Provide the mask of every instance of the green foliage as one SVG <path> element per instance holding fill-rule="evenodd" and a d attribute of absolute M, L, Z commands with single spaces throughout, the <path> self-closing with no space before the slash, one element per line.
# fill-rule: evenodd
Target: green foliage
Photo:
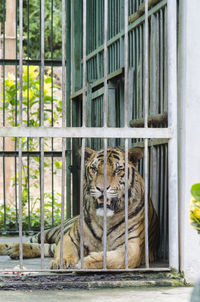
<path fill-rule="evenodd" d="M 62 31 L 62 0 L 45 0 L 45 35 L 44 39 L 45 45 L 45 58 L 48 59 L 61 59 Z M 24 18 L 23 27 L 23 34 L 24 38 L 23 45 L 23 51 L 28 57 L 32 59 L 36 59 L 40 58 L 40 4 L 41 0 L 31 0 L 28 7 L 28 1 L 23 1 L 23 20 Z M 3 14 L 4 8 L 4 1 L 5 1 L 5 8 L 6 6 L 6 0 L 0 0 L 0 22 L 3 30 L 3 24 L 4 18 Z M 19 19 L 19 8 L 17 14 Z M 52 10 L 53 12 L 53 19 L 52 16 Z M 19 26 L 18 28 L 18 34 L 19 32 Z M 53 10 L 52 7 L 52 2 L 53 4 Z M 52 55 L 52 50 L 53 52 L 53 58 Z"/>
<path fill-rule="evenodd" d="M 191 192 L 193 197 L 191 201 L 190 210 L 190 222 L 192 226 L 196 229 L 199 234 L 200 232 L 200 183 L 199 183 L 192 185 Z"/>
<path fill-rule="evenodd" d="M 60 224 L 61 222 L 61 204 L 58 200 L 60 196 L 57 192 L 56 196 L 52 197 L 51 193 L 45 193 L 44 196 L 45 201 L 44 210 L 44 228 L 48 228 L 52 226 L 52 201 L 53 199 L 54 219 L 54 225 Z M 38 205 L 40 202 L 39 198 L 35 198 L 35 203 L 30 210 L 30 221 L 29 219 L 28 210 L 28 206 L 27 202 L 23 204 L 22 223 L 23 227 L 23 231 L 37 231 L 39 230 L 41 226 L 40 215 L 40 207 L 39 209 Z M 0 230 L 4 230 L 4 225 L 5 211 L 6 213 L 6 229 L 10 231 L 15 231 L 18 220 L 17 217 L 19 217 L 19 213 L 18 209 L 16 214 L 16 209 L 12 206 L 7 206 L 4 213 L 4 206 L 0 206 Z"/>
<path fill-rule="evenodd" d="M 53 58 L 57 59 L 61 58 L 62 40 L 61 34 L 62 30 L 62 1 L 60 0 L 45 0 L 45 35 L 44 39 L 45 47 L 45 58 L 48 59 L 52 58 L 51 50 L 53 50 Z M 40 40 L 40 0 L 30 0 L 29 3 L 29 8 L 28 7 L 28 1 L 24 1 L 24 8 L 23 12 L 24 16 L 24 37 L 25 35 L 24 44 L 24 51 L 27 55 L 33 59 L 40 57 L 40 43 L 38 43 Z M 52 2 L 53 4 L 53 20 L 52 17 Z M 28 17 L 28 9 L 29 9 L 29 18 Z M 29 46 L 28 43 L 28 37 L 29 39 Z M 53 32 L 52 29 L 52 24 L 53 26 Z"/>
<path fill-rule="evenodd" d="M 39 72 L 37 66 L 24 66 L 23 81 L 23 120 L 24 126 L 37 127 L 40 125 L 40 89 Z M 49 126 L 58 122 L 61 116 L 61 111 L 62 105 L 58 99 L 54 95 L 52 99 L 51 92 L 53 87 L 53 92 L 60 87 L 54 85 L 52 87 L 50 75 L 45 75 L 44 80 L 44 122 L 49 122 L 44 125 Z M 17 126 L 16 121 L 16 113 L 19 114 L 19 81 L 16 83 L 15 77 L 10 73 L 5 81 L 5 109 L 8 113 L 7 119 L 10 126 Z M 53 102 L 55 109 L 52 115 L 51 104 Z M 16 110 L 16 105 L 17 107 L 17 113 Z M 2 111 L 4 109 L 1 107 Z"/>
<path fill-rule="evenodd" d="M 197 183 L 193 185 L 191 189 L 191 193 L 194 198 L 198 201 L 200 201 L 200 183 Z"/>
<path fill-rule="evenodd" d="M 26 231 L 29 225 L 28 208 L 28 200 L 30 201 L 31 209 L 30 225 L 32 229 L 40 229 L 40 200 L 35 192 L 29 196 L 28 187 L 31 182 L 32 190 L 39 191 L 40 174 L 40 157 L 29 157 L 29 165 L 27 159 L 23 159 L 22 180 L 22 196 L 23 218 L 23 229 Z M 23 126 L 37 127 L 40 126 L 40 85 L 38 68 L 35 66 L 24 66 L 23 79 Z M 56 90 L 61 87 L 53 85 L 52 87 L 51 77 L 48 73 L 44 78 L 44 120 L 45 126 L 57 125 L 61 119 L 62 109 L 61 111 L 62 103 L 55 95 Z M 7 119 L 8 126 L 18 126 L 17 118 L 19 111 L 19 83 L 12 74 L 9 74 L 7 79 L 5 81 L 5 99 L 4 103 Z M 60 196 L 58 192 L 54 192 L 54 196 L 49 193 L 44 193 L 45 209 L 45 227 L 50 227 L 52 224 L 52 199 L 54 206 L 53 217 L 55 224 L 60 224 Z M 16 225 L 16 209 L 10 206 L 6 206 L 6 225 L 9 230 L 15 229 Z M 39 150 L 39 141 L 33 138 L 22 138 L 22 150 L 36 151 Z M 3 229 L 4 217 L 4 207 L 0 206 L 0 229 Z M 51 166 L 51 160 L 45 157 L 44 164 L 44 172 L 48 173 L 48 170 Z M 62 163 L 58 160 L 54 160 L 54 175 L 62 167 Z M 15 178 L 11 179 L 14 187 L 18 185 L 18 173 Z M 45 150 L 49 150 L 48 141 L 44 137 Z M 1 110 L 3 110 L 3 104 L 1 104 Z M 54 93 L 52 97 L 52 89 Z M 54 110 L 52 112 L 52 105 Z"/>

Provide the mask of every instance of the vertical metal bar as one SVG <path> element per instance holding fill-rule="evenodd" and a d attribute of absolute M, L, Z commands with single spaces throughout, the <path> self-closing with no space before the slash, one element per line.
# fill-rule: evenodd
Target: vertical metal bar
<path fill-rule="evenodd" d="M 66 153 L 65 152 L 66 142 L 65 138 L 62 138 L 62 182 L 61 199 L 61 229 L 60 246 L 60 267 L 62 270 L 63 266 L 63 255 L 64 231 L 64 214 L 65 196 L 65 180 L 66 176 L 65 169 L 66 169 L 65 164 Z"/>
<path fill-rule="evenodd" d="M 86 101 L 87 83 L 87 70 L 86 53 L 86 9 L 87 1 L 85 0 L 83 0 L 83 85 L 82 83 L 83 88 L 83 92 L 82 109 L 82 126 L 85 127 L 86 127 Z"/>
<path fill-rule="evenodd" d="M 15 157 L 15 196 L 16 214 L 16 231 L 18 228 L 18 213 L 17 196 L 17 157 Z M 18 119 L 17 112 L 17 82 L 18 82 L 17 78 L 18 78 L 17 66 L 16 64 L 15 73 L 15 127 L 17 127 L 17 117 Z M 19 19 L 18 12 L 18 0 L 16 2 L 16 60 L 18 56 L 18 40 L 17 36 L 18 28 L 18 17 Z M 15 138 L 15 152 L 17 149 L 17 138 Z"/>
<path fill-rule="evenodd" d="M 124 38 L 124 66 L 125 74 L 124 93 L 124 127 L 128 127 L 128 88 L 129 83 L 128 82 L 129 63 L 128 56 L 128 0 L 125 0 L 124 7 L 124 29 L 125 33 Z"/>
<path fill-rule="evenodd" d="M 143 114 L 143 106 L 142 102 L 143 98 L 143 67 L 142 69 L 143 63 L 143 25 L 140 25 L 139 30 L 140 35 L 139 33 L 139 35 L 140 39 L 139 37 L 140 45 L 140 55 L 139 53 L 140 61 L 140 68 L 139 85 L 139 96 L 140 100 L 139 113 L 140 118 L 142 118 Z"/>
<path fill-rule="evenodd" d="M 66 89 L 65 85 L 66 81 L 66 74 L 65 59 L 66 39 L 65 32 L 66 22 L 66 18 L 65 0 L 62 0 L 62 127 L 66 127 L 66 106 L 65 102 L 66 96 Z M 61 201 L 61 227 L 60 248 L 60 268 L 63 268 L 63 246 L 64 226 L 64 214 L 65 194 L 65 156 L 66 158 L 65 152 L 66 146 L 66 142 L 65 138 L 62 138 L 62 180 Z"/>
<path fill-rule="evenodd" d="M 19 82 L 20 89 L 19 94 L 19 126 L 22 126 L 22 111 L 23 91 L 23 0 L 20 0 L 19 5 L 19 37 L 19 66 L 19 73 L 20 71 Z M 23 265 L 23 253 L 22 232 L 22 139 L 20 136 L 19 141 L 19 164 L 18 162 L 19 170 L 19 177 L 18 181 L 19 189 L 19 232 L 20 252 L 20 257 L 19 255 L 20 263 L 20 269 L 22 269 Z"/>
<path fill-rule="evenodd" d="M 160 68 L 159 72 L 160 76 L 160 85 L 159 89 L 160 93 L 159 97 L 160 103 L 159 113 L 163 113 L 164 111 L 164 97 L 163 93 L 164 89 L 163 88 L 164 70 L 164 63 L 163 65 L 164 49 L 163 51 L 164 46 L 163 39 L 164 41 L 163 22 L 163 10 L 160 10 L 160 24 L 159 28 L 160 32 L 159 31 L 160 38 L 159 42 L 160 42 L 159 46 L 160 60 Z"/>
<path fill-rule="evenodd" d="M 41 221 L 41 268 L 44 269 L 44 139 L 43 136 L 40 140 L 41 155 L 40 158 L 40 195 Z M 41 102 L 40 105 L 40 124 L 43 128 L 44 124 L 44 0 L 41 0 L 41 29 L 40 27 L 41 35 L 41 58 L 40 87 Z"/>
<path fill-rule="evenodd" d="M 144 52 L 145 50 L 144 57 L 144 127 L 148 129 L 148 113 L 149 93 L 149 73 L 148 66 L 149 62 L 148 53 L 148 42 L 149 38 L 148 31 L 148 0 L 145 0 L 145 25 L 144 46 Z M 144 170 L 145 190 L 145 258 L 146 268 L 149 268 L 149 251 L 148 232 L 148 179 L 149 175 L 148 166 L 148 139 L 144 139 Z"/>
<path fill-rule="evenodd" d="M 30 162 L 30 158 L 31 157 L 27 156 L 27 175 L 28 193 L 28 230 L 31 231 L 31 220 L 30 199 L 30 168 L 29 170 Z M 27 18 L 28 22 L 27 27 L 27 50 L 28 60 L 30 56 L 30 50 L 29 46 L 30 38 L 29 32 L 30 30 L 29 26 L 30 20 L 30 5 L 29 0 L 28 1 L 27 6 Z M 29 127 L 29 113 L 30 109 L 29 102 L 29 64 L 28 62 L 27 71 L 27 127 Z M 27 138 L 27 151 L 29 151 L 29 138 Z"/>
<path fill-rule="evenodd" d="M 163 109 L 164 107 L 164 112 L 167 112 L 168 110 L 168 57 L 167 59 L 168 55 L 167 47 L 168 43 L 168 35 L 167 31 L 168 31 L 167 21 L 168 7 L 164 7 L 163 18 L 164 16 L 164 31 L 163 29 L 164 37 L 163 45 L 164 57 L 163 67 L 164 71 L 164 93 L 163 91 L 164 97 L 164 101 L 163 99 L 164 104 Z"/>
<path fill-rule="evenodd" d="M 3 156 L 3 192 L 4 210 L 4 228 L 6 232 L 6 222 L 7 218 L 6 207 L 6 183 L 5 170 L 6 172 L 5 165 L 5 156 Z M 5 26 L 6 8 L 6 1 L 4 0 L 3 5 L 3 58 L 5 61 Z M 3 127 L 5 127 L 5 63 L 3 63 Z M 5 151 L 5 137 L 3 137 L 3 151 Z"/>
<path fill-rule="evenodd" d="M 148 40 L 149 42 L 148 24 L 148 0 L 145 0 L 145 25 L 144 44 L 144 125 L 146 129 L 148 126 L 148 111 L 149 91 L 148 87 L 149 81 L 149 71 L 148 64 L 149 66 L 148 49 L 149 45 Z"/>
<path fill-rule="evenodd" d="M 71 86 L 71 50 L 70 52 L 71 44 L 71 11 L 70 13 L 71 6 L 71 2 L 67 0 L 66 5 L 66 39 L 65 37 L 66 43 L 66 56 L 68 59 L 66 62 L 66 79 L 67 77 L 66 84 L 66 125 L 67 127 L 71 127 L 71 105 L 70 100 Z M 71 185 L 71 173 L 70 169 L 66 169 L 66 199 L 67 203 L 66 210 L 66 218 L 70 218 L 72 214 L 72 207 L 71 202 L 72 204 Z M 68 167 L 71 166 L 72 159 L 71 156 L 71 152 L 67 151 L 67 155 L 66 162 Z M 67 139 L 66 148 L 67 150 L 71 150 L 72 144 L 72 143 L 71 139 Z"/>
<path fill-rule="evenodd" d="M 163 233 L 163 237 L 164 245 L 163 243 L 164 249 L 163 258 L 166 259 L 168 259 L 168 221 L 168 147 L 166 143 L 163 147 L 164 151 L 164 181 L 163 179 L 164 185 L 163 199 L 164 201 L 164 219 L 163 223 L 164 223 Z"/>
<path fill-rule="evenodd" d="M 107 127 L 107 123 L 108 107 L 108 86 L 107 82 L 108 66 L 107 67 L 108 60 L 107 56 L 108 52 L 107 44 L 108 34 L 108 0 L 104 0 L 104 127 Z"/>
<path fill-rule="evenodd" d="M 179 268 L 179 261 L 178 252 L 179 248 L 178 243 L 179 242 L 178 237 L 178 174 L 177 151 L 177 2 L 173 0 L 168 0 L 167 21 L 167 26 L 168 48 L 168 90 L 168 127 L 172 127 L 174 131 L 173 138 L 169 140 L 168 160 L 169 168 L 169 262 L 170 266 L 178 270 Z"/>
<path fill-rule="evenodd" d="M 104 139 L 104 217 L 103 234 L 103 251 L 104 255 L 103 264 L 103 268 L 106 269 L 106 262 L 107 244 L 107 139 Z"/>
<path fill-rule="evenodd" d="M 108 0 L 104 0 L 104 128 L 108 127 L 107 126 L 108 105 L 108 90 L 107 75 L 108 71 L 107 60 L 107 54 L 108 50 L 107 46 L 108 32 Z M 103 268 L 106 269 L 106 262 L 107 242 L 107 139 L 104 139 L 104 218 L 103 239 L 103 249 L 104 255 Z"/>
<path fill-rule="evenodd" d="M 82 142 L 81 163 L 81 171 L 80 175 L 81 179 L 80 184 L 80 249 L 81 267 L 83 270 L 84 266 L 84 237 L 83 239 L 84 234 L 83 230 L 84 218 L 84 213 L 83 209 L 84 205 L 83 198 L 84 200 L 84 191 L 83 193 L 84 187 L 84 176 L 85 156 L 85 140 L 83 137 Z M 82 82 L 83 90 L 82 111 L 82 127 L 86 127 L 86 101 L 87 81 L 87 75 L 86 54 L 86 15 L 87 1 L 83 0 L 83 84 Z"/>
<path fill-rule="evenodd" d="M 126 137 L 125 142 L 125 268 L 128 269 L 128 140 Z"/>
<path fill-rule="evenodd" d="M 54 226 L 54 159 L 55 158 L 51 157 L 51 179 L 52 197 L 52 226 Z M 53 83 L 54 85 L 53 76 L 53 64 L 52 62 L 51 69 L 51 125 L 53 128 L 54 124 L 54 117 L 53 119 L 54 114 L 53 97 L 54 97 L 53 92 Z M 53 14 L 53 10 L 54 0 L 51 0 L 51 59 L 53 62 L 53 19 L 54 15 Z M 54 138 L 52 138 L 51 141 L 51 149 L 53 152 L 54 148 Z"/>
<path fill-rule="evenodd" d="M 83 191 L 84 181 L 84 177 L 85 155 L 85 138 L 83 138 L 82 141 L 81 162 L 81 166 L 80 181 L 80 251 L 81 267 L 83 270 L 84 266 L 84 240 L 83 235 L 84 237 L 83 226 L 84 215 L 83 208 L 83 200 L 84 196 Z"/>
<path fill-rule="evenodd" d="M 41 269 L 44 269 L 44 138 L 41 138 L 40 141 L 40 149 L 41 147 L 40 154 L 40 209 L 41 227 Z"/>
<path fill-rule="evenodd" d="M 128 34 L 128 0 L 125 0 L 124 5 L 124 33 L 125 31 L 124 40 L 124 65 L 125 73 L 124 94 L 124 128 L 128 127 L 128 115 L 129 95 L 129 54 L 128 49 L 129 51 Z M 128 266 L 128 140 L 126 137 L 125 142 L 125 267 L 127 270 Z"/>

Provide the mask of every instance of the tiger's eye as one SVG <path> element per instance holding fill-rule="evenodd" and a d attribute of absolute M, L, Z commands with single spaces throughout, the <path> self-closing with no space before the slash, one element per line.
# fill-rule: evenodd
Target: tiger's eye
<path fill-rule="evenodd" d="M 115 170 L 114 173 L 115 175 L 116 173 L 116 175 L 120 173 L 121 169 L 119 169 L 119 168 Z"/>
<path fill-rule="evenodd" d="M 97 173 L 98 170 L 97 169 L 95 166 L 91 166 L 92 171 L 95 173 Z"/>
<path fill-rule="evenodd" d="M 119 174 L 123 169 L 123 166 L 118 166 L 114 172 L 115 175 Z"/>

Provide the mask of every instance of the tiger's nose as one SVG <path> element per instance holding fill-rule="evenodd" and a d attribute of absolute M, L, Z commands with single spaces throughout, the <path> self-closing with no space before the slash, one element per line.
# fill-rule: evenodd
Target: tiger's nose
<path fill-rule="evenodd" d="M 97 190 L 98 190 L 103 193 L 104 191 L 104 186 L 98 186 L 100 185 L 96 186 Z M 107 191 L 110 187 L 109 185 L 107 188 Z"/>

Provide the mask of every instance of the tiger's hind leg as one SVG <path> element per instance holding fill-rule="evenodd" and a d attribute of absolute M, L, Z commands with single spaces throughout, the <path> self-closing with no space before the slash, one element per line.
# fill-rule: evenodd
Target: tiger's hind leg
<path fill-rule="evenodd" d="M 20 249 L 20 244 L 18 243 L 1 243 L 0 246 L 0 255 L 8 255 L 13 259 L 19 259 Z M 41 256 L 41 244 L 37 243 L 23 243 L 23 258 L 36 258 Z M 44 253 L 45 257 L 53 257 L 55 250 L 56 244 L 44 244 Z"/>

